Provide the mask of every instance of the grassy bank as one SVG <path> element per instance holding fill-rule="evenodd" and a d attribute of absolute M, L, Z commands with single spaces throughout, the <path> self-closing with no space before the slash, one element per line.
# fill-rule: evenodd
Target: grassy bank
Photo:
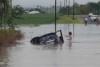
<path fill-rule="evenodd" d="M 59 17 L 60 18 L 56 21 L 59 23 L 70 23 L 70 24 L 72 23 L 77 24 L 75 23 L 79 24 L 82 24 L 83 22 L 83 20 L 79 17 L 75 16 L 75 17 L 74 21 L 72 16 L 68 16 L 67 15 L 63 16 Z"/>
<path fill-rule="evenodd" d="M 22 14 L 21 19 L 15 19 L 14 22 L 16 24 L 48 24 L 53 23 L 54 19 L 54 14 L 36 14 L 32 15 L 26 14 L 24 15 L 23 16 Z"/>
<path fill-rule="evenodd" d="M 53 14 L 35 14 L 31 15 L 29 14 L 25 14 L 21 16 L 21 19 L 15 19 L 14 22 L 16 24 L 49 24 L 54 23 L 55 17 L 55 15 Z M 75 20 L 72 19 L 72 16 L 67 17 L 69 16 L 65 15 L 66 16 L 61 16 L 58 14 L 56 14 L 60 17 L 57 18 L 57 23 L 67 23 L 65 24 L 70 23 L 77 23 L 78 24 L 83 23 L 83 20 L 79 17 L 75 16 Z"/>
<path fill-rule="evenodd" d="M 16 41 L 16 40 L 20 40 L 22 37 L 22 35 L 20 31 L 11 29 L 0 29 L 0 46 L 9 46 L 17 42 Z"/>

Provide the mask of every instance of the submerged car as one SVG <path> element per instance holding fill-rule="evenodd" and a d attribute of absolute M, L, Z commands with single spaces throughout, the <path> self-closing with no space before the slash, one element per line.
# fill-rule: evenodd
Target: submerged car
<path fill-rule="evenodd" d="M 51 33 L 46 34 L 41 36 L 35 37 L 30 41 L 32 44 L 41 45 L 45 45 L 49 43 L 53 43 L 54 45 L 58 44 L 62 44 L 61 45 L 65 42 L 64 41 L 62 34 L 62 31 L 60 29 L 59 31 Z M 60 33 L 58 36 L 57 33 Z"/>

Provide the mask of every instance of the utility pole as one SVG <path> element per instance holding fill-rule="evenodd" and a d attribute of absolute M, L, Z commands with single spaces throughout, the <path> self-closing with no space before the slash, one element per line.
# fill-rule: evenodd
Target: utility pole
<path fill-rule="evenodd" d="M 67 2 L 69 1 L 66 0 L 66 8 L 67 6 Z"/>
<path fill-rule="evenodd" d="M 12 11 L 12 0 L 9 0 L 10 7 L 10 11 Z"/>
<path fill-rule="evenodd" d="M 74 7 L 75 1 L 76 0 L 73 0 L 73 21 L 75 19 L 74 15 L 75 5 Z"/>
<path fill-rule="evenodd" d="M 56 9 L 57 3 L 57 1 L 55 0 L 55 34 L 56 32 L 56 28 L 57 24 L 56 26 L 57 22 L 56 20 L 57 14 L 56 16 L 57 12 L 56 14 L 57 7 Z"/>
<path fill-rule="evenodd" d="M 66 1 L 64 0 L 64 8 L 65 6 Z"/>
<path fill-rule="evenodd" d="M 68 15 L 69 17 L 70 9 L 70 0 L 68 0 Z"/>
<path fill-rule="evenodd" d="M 0 0 L 0 27 L 2 27 L 2 20 L 3 12 L 3 8 L 2 3 L 3 5 L 2 0 Z"/>
<path fill-rule="evenodd" d="M 62 4 L 61 0 L 60 3 L 60 9 L 61 11 Z"/>
<path fill-rule="evenodd" d="M 75 20 L 75 15 L 74 17 L 75 13 L 74 14 L 75 6 L 75 0 L 73 0 L 73 20 Z M 74 36 L 74 21 L 73 23 L 73 38 Z"/>
<path fill-rule="evenodd" d="M 10 4 L 9 9 L 10 18 L 12 21 L 12 0 L 9 0 L 9 6 Z"/>

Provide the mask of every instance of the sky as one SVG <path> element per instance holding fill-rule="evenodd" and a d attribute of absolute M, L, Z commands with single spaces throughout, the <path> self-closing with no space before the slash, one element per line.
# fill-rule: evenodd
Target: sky
<path fill-rule="evenodd" d="M 48 7 L 55 4 L 55 0 L 12 0 L 13 5 L 21 5 L 23 7 L 37 7 L 35 6 L 39 5 L 43 6 Z M 80 4 L 86 4 L 88 2 L 96 2 L 100 1 L 100 0 L 76 0 L 74 1 Z M 64 0 L 57 0 L 57 5 L 60 5 L 60 1 L 63 7 L 64 4 Z M 71 1 L 70 3 L 72 6 L 73 0 L 69 0 Z"/>

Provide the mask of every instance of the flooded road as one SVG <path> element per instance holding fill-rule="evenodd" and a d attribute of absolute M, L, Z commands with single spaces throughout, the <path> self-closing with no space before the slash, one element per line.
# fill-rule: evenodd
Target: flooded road
<path fill-rule="evenodd" d="M 30 41 L 33 37 L 41 35 L 55 31 L 54 30 L 54 25 L 52 24 L 50 25 L 32 26 L 26 26 L 24 25 L 19 28 L 24 34 L 24 38 L 16 45 L 11 47 L 0 47 L 0 67 L 100 67 L 100 26 L 92 25 L 86 25 L 88 26 L 80 25 L 75 25 L 73 29 L 73 25 L 68 25 L 70 26 L 63 24 L 56 25 L 58 30 L 61 29 L 64 36 L 64 39 L 65 42 L 62 47 L 46 48 L 43 47 L 45 46 L 38 46 L 30 44 Z M 67 39 L 65 36 L 66 35 L 68 34 L 68 31 L 70 31 L 74 33 L 73 38 L 73 42 L 71 47 L 68 46 Z"/>

